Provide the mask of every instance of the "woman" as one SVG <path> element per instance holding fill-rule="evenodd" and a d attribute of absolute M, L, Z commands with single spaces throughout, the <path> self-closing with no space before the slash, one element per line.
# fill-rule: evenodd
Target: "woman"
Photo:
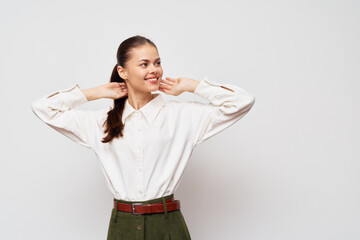
<path fill-rule="evenodd" d="M 31 103 L 33 111 L 43 122 L 77 143 L 94 150 L 106 179 L 106 183 L 114 197 L 114 202 L 108 232 L 107 239 L 168 239 L 177 240 L 191 239 L 189 231 L 180 209 L 180 201 L 174 199 L 174 193 L 177 188 L 188 160 L 195 146 L 225 129 L 239 120 L 252 108 L 255 100 L 253 95 L 234 85 L 226 84 L 221 85 L 204 77 L 199 81 L 188 78 L 162 78 L 163 72 L 157 47 L 152 41 L 144 37 L 137 35 L 127 39 L 120 44 L 117 53 L 117 63 L 114 68 L 109 83 L 94 88 L 82 89 L 77 85 L 69 89 L 55 92 Z M 209 100 L 211 103 L 164 101 L 160 93 L 152 94 L 158 90 L 166 94 L 177 96 L 185 91 L 194 93 Z M 76 110 L 76 106 L 101 98 L 114 99 L 114 106 L 108 107 L 98 110 Z"/>

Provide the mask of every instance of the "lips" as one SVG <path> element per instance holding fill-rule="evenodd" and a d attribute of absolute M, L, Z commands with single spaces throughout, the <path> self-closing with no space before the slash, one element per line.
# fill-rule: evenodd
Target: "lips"
<path fill-rule="evenodd" d="M 151 77 L 145 78 L 145 80 L 152 79 L 156 79 L 157 81 L 157 77 L 155 76 Z"/>

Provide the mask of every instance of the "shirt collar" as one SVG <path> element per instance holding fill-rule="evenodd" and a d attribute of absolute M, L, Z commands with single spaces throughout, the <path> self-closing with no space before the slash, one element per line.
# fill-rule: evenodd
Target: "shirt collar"
<path fill-rule="evenodd" d="M 156 93 L 158 94 L 154 94 L 154 98 L 138 110 L 139 111 L 144 115 L 149 124 L 153 124 L 152 123 L 162 107 L 165 103 L 161 95 L 162 94 Z M 122 121 L 125 125 L 126 118 L 132 114 L 132 113 L 136 111 L 129 103 L 127 98 L 125 101 L 124 108 L 122 116 Z"/>

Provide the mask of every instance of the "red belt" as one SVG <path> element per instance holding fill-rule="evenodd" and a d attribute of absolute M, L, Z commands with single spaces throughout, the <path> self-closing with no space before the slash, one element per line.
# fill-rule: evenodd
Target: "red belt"
<path fill-rule="evenodd" d="M 129 212 L 135 214 L 156 213 L 164 212 L 164 206 L 162 202 L 152 203 L 153 204 L 135 203 L 125 203 L 117 202 L 117 210 L 120 211 Z M 166 200 L 167 211 L 172 211 L 180 209 L 180 201 L 178 200 L 174 200 L 174 196 L 173 198 Z M 116 209 L 116 201 L 114 201 L 114 209 Z"/>

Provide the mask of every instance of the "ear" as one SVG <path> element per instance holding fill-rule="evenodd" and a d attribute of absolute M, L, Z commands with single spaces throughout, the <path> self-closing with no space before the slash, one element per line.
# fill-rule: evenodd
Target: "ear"
<path fill-rule="evenodd" d="M 118 66 L 117 69 L 117 71 L 120 77 L 125 80 L 126 78 L 127 80 L 127 73 L 126 68 L 125 70 L 122 66 Z"/>

